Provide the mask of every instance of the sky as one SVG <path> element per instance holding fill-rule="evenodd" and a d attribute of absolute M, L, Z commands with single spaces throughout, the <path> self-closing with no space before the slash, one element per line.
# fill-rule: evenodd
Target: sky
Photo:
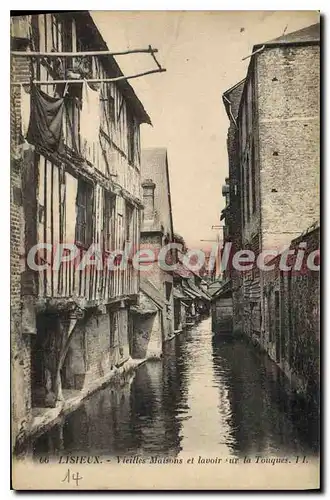
<path fill-rule="evenodd" d="M 141 127 L 141 147 L 167 147 L 168 154 L 174 231 L 182 235 L 190 248 L 207 248 L 217 237 L 217 231 L 210 226 L 220 224 L 220 213 L 224 205 L 221 189 L 228 172 L 228 160 L 226 146 L 226 139 L 229 122 L 222 103 L 222 93 L 245 77 L 249 61 L 241 59 L 250 54 L 254 45 L 319 22 L 319 14 L 315 11 L 208 11 L 138 11 L 130 12 L 92 11 L 92 15 L 110 50 L 119 51 L 129 49 L 146 48 L 150 45 L 160 50 L 156 56 L 167 72 L 141 77 L 130 82 L 151 118 L 153 126 L 145 125 Z M 124 74 L 132 74 L 156 68 L 155 63 L 149 54 L 137 55 L 124 55 L 116 58 Z"/>

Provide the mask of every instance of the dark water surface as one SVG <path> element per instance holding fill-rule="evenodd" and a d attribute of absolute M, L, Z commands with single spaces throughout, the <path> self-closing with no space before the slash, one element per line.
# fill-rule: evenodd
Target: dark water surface
<path fill-rule="evenodd" d="M 265 356 L 243 341 L 228 342 L 212 340 L 211 321 L 209 317 L 168 343 L 163 361 L 150 361 L 140 366 L 131 380 L 119 387 L 108 387 L 96 393 L 76 411 L 47 433 L 37 438 L 33 445 L 34 456 L 44 453 L 64 454 L 70 452 L 77 454 L 118 455 L 148 455 L 175 456 L 181 452 L 224 455 L 228 457 L 261 453 L 276 455 L 311 455 L 317 451 L 317 422 L 300 409 L 292 411 L 293 405 L 285 395 L 277 367 Z"/>

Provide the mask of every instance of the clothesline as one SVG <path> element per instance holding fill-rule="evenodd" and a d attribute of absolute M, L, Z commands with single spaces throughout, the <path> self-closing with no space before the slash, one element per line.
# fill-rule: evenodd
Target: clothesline
<path fill-rule="evenodd" d="M 151 74 L 164 72 L 167 70 L 164 68 L 160 68 L 158 69 L 152 70 L 137 74 L 128 76 L 123 75 L 118 77 L 113 78 L 109 78 L 83 79 L 73 79 L 51 80 L 44 81 L 38 80 L 34 80 L 22 82 L 11 82 L 11 85 L 18 86 L 34 84 L 47 85 L 51 85 L 65 83 L 85 83 L 83 82 L 92 83 L 105 83 L 116 82 L 118 81 L 132 79 Z"/>

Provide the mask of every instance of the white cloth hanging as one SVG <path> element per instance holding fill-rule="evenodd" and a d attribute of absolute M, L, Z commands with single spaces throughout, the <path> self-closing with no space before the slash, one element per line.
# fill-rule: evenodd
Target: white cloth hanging
<path fill-rule="evenodd" d="M 30 115 L 30 110 L 31 94 L 25 91 L 23 84 L 22 86 L 21 84 L 21 133 L 25 140 L 27 133 L 29 125 Z"/>
<path fill-rule="evenodd" d="M 100 117 L 100 104 L 99 91 L 92 90 L 86 81 L 84 80 L 82 92 L 82 109 L 80 117 L 80 129 L 82 152 L 88 160 L 94 163 L 98 146 L 99 139 Z"/>

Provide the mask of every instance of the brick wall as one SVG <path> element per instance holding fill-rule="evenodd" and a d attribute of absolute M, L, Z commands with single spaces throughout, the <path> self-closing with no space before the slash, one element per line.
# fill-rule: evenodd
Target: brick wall
<path fill-rule="evenodd" d="M 262 247 L 267 249 L 288 243 L 319 218 L 319 139 L 320 61 L 318 44 L 308 46 L 286 46 L 267 49 L 258 55 L 257 69 L 258 91 L 259 150 L 261 183 L 262 236 Z"/>
<path fill-rule="evenodd" d="M 11 254 L 10 261 L 11 283 L 11 352 L 12 374 L 12 423 L 13 445 L 19 433 L 28 427 L 31 415 L 31 389 L 30 385 L 31 375 L 30 337 L 23 332 L 21 327 L 22 315 L 21 284 L 21 255 L 24 251 L 24 230 L 25 232 L 21 175 L 23 164 L 23 153 L 21 133 L 21 118 L 20 108 L 21 104 L 20 91 L 20 86 L 11 86 L 11 93 L 10 127 L 11 133 L 10 149 L 11 153 L 11 189 L 10 196 Z M 29 80 L 30 74 L 30 65 L 27 58 L 14 56 L 11 61 L 11 81 L 16 82 Z"/>

